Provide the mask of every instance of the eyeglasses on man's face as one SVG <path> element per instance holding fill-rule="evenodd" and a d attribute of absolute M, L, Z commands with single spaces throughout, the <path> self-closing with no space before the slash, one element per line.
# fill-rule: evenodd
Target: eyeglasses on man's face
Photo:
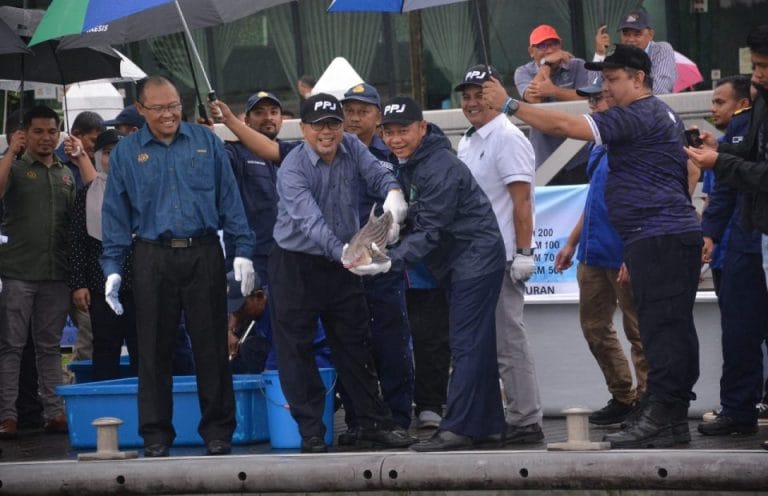
<path fill-rule="evenodd" d="M 152 113 L 156 114 L 169 113 L 174 113 L 182 111 L 182 104 L 179 102 L 171 104 L 164 106 L 147 106 L 139 102 L 144 109 Z"/>
<path fill-rule="evenodd" d="M 559 47 L 560 46 L 560 42 L 556 40 L 548 40 L 544 41 L 533 46 L 539 50 L 544 50 L 555 47 Z"/>
<path fill-rule="evenodd" d="M 310 127 L 315 131 L 322 131 L 326 126 L 329 130 L 334 131 L 339 130 L 342 126 L 343 122 L 338 120 L 332 119 L 328 119 L 317 122 L 310 123 Z"/>

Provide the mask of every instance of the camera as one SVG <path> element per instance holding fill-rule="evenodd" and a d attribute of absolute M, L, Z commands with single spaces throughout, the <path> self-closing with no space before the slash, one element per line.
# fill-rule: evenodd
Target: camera
<path fill-rule="evenodd" d="M 699 129 L 690 129 L 684 131 L 685 139 L 688 146 L 698 148 L 704 143 L 700 135 Z"/>

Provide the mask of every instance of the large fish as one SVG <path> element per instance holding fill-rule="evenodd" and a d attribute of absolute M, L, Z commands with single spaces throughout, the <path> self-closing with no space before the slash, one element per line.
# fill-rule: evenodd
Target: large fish
<path fill-rule="evenodd" d="M 374 212 L 376 207 L 375 203 L 371 210 L 368 222 L 356 233 L 350 241 L 346 250 L 342 256 L 342 262 L 345 267 L 350 268 L 373 263 L 382 263 L 389 260 L 386 254 L 386 249 L 388 234 L 393 221 L 392 215 L 389 211 L 385 212 L 377 218 Z"/>

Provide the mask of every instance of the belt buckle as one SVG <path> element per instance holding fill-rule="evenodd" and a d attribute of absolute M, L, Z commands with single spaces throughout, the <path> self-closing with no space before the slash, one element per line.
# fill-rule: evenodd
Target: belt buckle
<path fill-rule="evenodd" d="M 191 246 L 192 244 L 192 239 L 190 238 L 184 238 L 180 239 L 171 239 L 171 240 L 170 244 L 171 248 L 187 248 Z"/>

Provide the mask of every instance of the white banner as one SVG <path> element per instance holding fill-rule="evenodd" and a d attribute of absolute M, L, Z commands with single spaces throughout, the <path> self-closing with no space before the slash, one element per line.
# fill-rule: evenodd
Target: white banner
<path fill-rule="evenodd" d="M 579 292 L 576 278 L 576 261 L 574 256 L 574 265 L 561 273 L 555 272 L 554 265 L 556 255 L 565 244 L 569 235 L 583 211 L 589 185 L 577 185 L 575 186 L 544 186 L 535 188 L 535 222 L 534 231 L 536 271 L 534 275 L 526 284 L 526 295 L 553 295 Z"/>

